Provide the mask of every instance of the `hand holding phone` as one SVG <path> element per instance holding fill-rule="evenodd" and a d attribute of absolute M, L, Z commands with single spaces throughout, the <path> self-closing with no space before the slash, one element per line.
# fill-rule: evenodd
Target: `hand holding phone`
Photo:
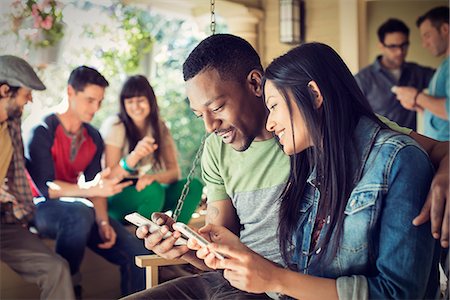
<path fill-rule="evenodd" d="M 161 229 L 161 226 L 160 226 L 136 212 L 135 212 L 125 216 L 125 219 L 131 223 L 139 227 L 144 225 L 148 226 L 150 234 L 156 231 Z M 187 241 L 187 240 L 181 237 L 176 240 L 174 244 L 178 246 L 181 245 L 186 245 Z M 163 239 L 165 239 L 171 236 L 172 232 L 168 231 L 163 237 Z"/>
<path fill-rule="evenodd" d="M 201 247 L 206 247 L 211 243 L 203 237 L 188 226 L 187 225 L 180 222 L 177 222 L 173 224 L 173 228 L 178 231 L 185 235 L 186 237 L 194 239 Z M 221 254 L 217 252 L 213 251 L 211 251 L 218 259 L 223 260 L 225 257 Z"/>
<path fill-rule="evenodd" d="M 130 185 L 136 185 L 137 181 L 138 183 L 139 178 L 137 177 L 125 177 L 119 182 L 121 183 L 130 181 L 133 183 Z"/>

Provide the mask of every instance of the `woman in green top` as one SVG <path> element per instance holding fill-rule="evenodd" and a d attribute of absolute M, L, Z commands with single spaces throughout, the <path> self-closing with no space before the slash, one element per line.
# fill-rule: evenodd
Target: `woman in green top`
<path fill-rule="evenodd" d="M 148 217 L 154 212 L 174 210 L 179 196 L 186 180 L 180 180 L 180 170 L 178 164 L 175 144 L 169 131 L 159 114 L 159 110 L 156 97 L 152 88 L 146 77 L 139 75 L 128 77 L 122 88 L 120 95 L 120 109 L 118 114 L 109 118 L 103 123 L 101 131 L 105 144 L 105 165 L 111 169 L 112 176 L 121 176 L 135 180 L 136 184 L 125 189 L 120 193 L 108 198 L 108 208 L 110 216 L 122 222 L 126 214 L 136 211 L 143 215 Z M 190 190 L 184 204 L 183 208 L 178 221 L 187 222 L 201 200 L 202 184 L 195 178 L 190 185 Z"/>

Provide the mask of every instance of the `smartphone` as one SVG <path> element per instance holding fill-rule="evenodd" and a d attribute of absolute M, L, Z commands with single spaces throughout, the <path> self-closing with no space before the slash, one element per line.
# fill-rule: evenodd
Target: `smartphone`
<path fill-rule="evenodd" d="M 140 179 L 137 177 L 127 177 L 123 178 L 120 182 L 121 183 L 131 181 L 132 183 L 132 185 L 136 185 L 138 180 Z"/>
<path fill-rule="evenodd" d="M 188 226 L 186 224 L 179 222 L 175 222 L 177 223 L 173 224 L 173 228 L 178 231 L 185 235 L 186 237 L 191 238 L 196 240 L 198 244 L 202 247 L 206 247 L 210 242 L 196 232 Z M 215 251 L 210 251 L 215 254 L 216 258 L 223 260 L 225 258 L 224 255 Z"/>
<path fill-rule="evenodd" d="M 147 225 L 149 228 L 149 232 L 152 233 L 156 231 L 161 229 L 161 226 L 160 226 L 136 212 L 135 212 L 125 216 L 125 219 L 129 222 L 139 227 L 142 226 Z M 178 246 L 179 245 L 186 245 L 187 241 L 187 240 L 181 237 L 176 240 L 174 244 Z M 165 239 L 171 236 L 172 232 L 168 231 L 163 237 L 163 239 Z"/>

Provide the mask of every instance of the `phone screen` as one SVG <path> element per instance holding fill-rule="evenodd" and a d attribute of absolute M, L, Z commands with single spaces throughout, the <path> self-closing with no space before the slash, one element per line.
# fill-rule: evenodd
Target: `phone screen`
<path fill-rule="evenodd" d="M 137 182 L 139 178 L 135 177 L 125 177 L 127 178 L 123 178 L 120 182 L 121 183 L 125 182 L 132 181 L 132 185 L 136 185 Z"/>

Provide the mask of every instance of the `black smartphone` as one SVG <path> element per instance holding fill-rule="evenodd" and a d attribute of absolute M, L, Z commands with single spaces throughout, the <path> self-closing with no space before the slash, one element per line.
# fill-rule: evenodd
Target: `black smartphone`
<path fill-rule="evenodd" d="M 123 178 L 120 182 L 121 183 L 125 182 L 132 181 L 132 185 L 136 185 L 137 182 L 139 178 L 137 177 L 127 177 Z"/>

